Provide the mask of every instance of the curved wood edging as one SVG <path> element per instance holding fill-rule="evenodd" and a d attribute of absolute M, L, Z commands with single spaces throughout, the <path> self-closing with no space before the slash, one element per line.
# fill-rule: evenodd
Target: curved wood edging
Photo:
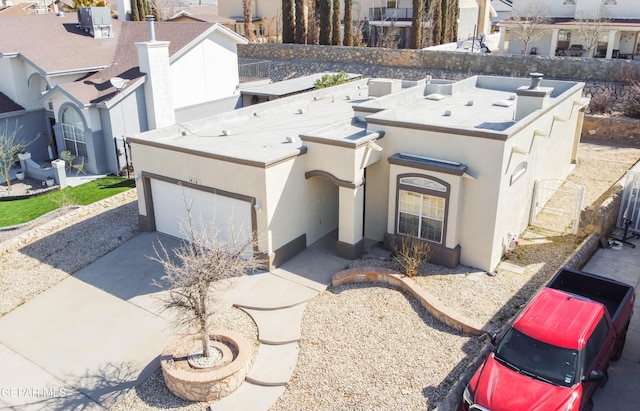
<path fill-rule="evenodd" d="M 487 327 L 480 324 L 457 313 L 445 306 L 432 295 L 410 278 L 401 274 L 394 270 L 376 267 L 358 267 L 341 271 L 333 275 L 332 280 L 333 287 L 341 285 L 368 282 L 378 282 L 401 288 L 405 290 L 415 297 L 426 310 L 439 321 L 452 328 L 467 334 L 477 335 L 481 335 L 490 331 Z"/>

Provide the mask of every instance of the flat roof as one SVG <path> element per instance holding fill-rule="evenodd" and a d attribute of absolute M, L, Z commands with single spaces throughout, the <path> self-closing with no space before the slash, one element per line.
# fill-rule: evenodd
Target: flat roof
<path fill-rule="evenodd" d="M 374 107 L 387 106 L 387 109 L 367 116 L 367 121 L 371 124 L 395 124 L 418 129 L 429 129 L 439 131 L 499 138 L 506 138 L 514 132 L 520 122 L 515 120 L 517 101 L 516 91 L 519 87 L 530 86 L 530 80 L 525 78 L 511 78 L 492 76 L 475 76 L 456 82 L 444 82 L 426 85 L 422 95 L 414 95 L 413 101 L 405 101 L 390 107 L 383 102 L 385 98 L 398 99 L 392 95 L 383 97 L 379 101 L 362 104 L 365 109 L 369 106 Z M 553 88 L 549 97 L 552 101 L 559 98 L 567 91 L 580 83 L 563 81 L 547 81 L 543 80 L 539 86 Z"/>
<path fill-rule="evenodd" d="M 305 140 L 347 147 L 354 147 L 376 137 L 381 125 L 389 125 L 465 135 L 504 139 L 521 128 L 525 122 L 514 120 L 517 100 L 510 100 L 518 88 L 530 84 L 530 79 L 486 76 L 476 76 L 460 81 L 406 82 L 400 91 L 381 97 L 368 97 L 368 79 L 361 79 L 337 86 L 316 90 L 250 106 L 225 113 L 132 136 L 130 140 L 135 143 L 158 146 L 255 166 L 265 167 L 306 152 Z M 562 99 L 582 84 L 577 82 L 543 80 L 541 86 L 554 88 L 549 99 Z M 511 106 L 505 107 L 493 105 L 497 101 L 514 102 Z M 435 100 L 425 97 L 438 92 L 444 98 Z M 281 85 L 283 90 L 294 86 Z"/>
<path fill-rule="evenodd" d="M 180 125 L 176 125 L 139 134 L 131 138 L 131 142 L 150 143 L 190 151 L 197 151 L 203 154 L 231 159 L 251 165 L 266 166 L 300 154 L 305 148 L 299 136 L 345 122 L 349 122 L 353 117 L 352 104 L 368 98 L 367 80 L 357 80 L 345 84 L 255 105 Z M 367 127 L 363 122 L 362 127 Z"/>
<path fill-rule="evenodd" d="M 240 90 L 241 94 L 272 97 L 276 97 L 280 98 L 286 96 L 298 93 L 315 89 L 315 82 L 320 79 L 325 75 L 332 75 L 338 73 L 327 72 L 304 76 L 284 81 L 276 82 L 254 86 L 243 87 L 243 85 L 240 86 Z M 361 78 L 361 74 L 346 73 L 349 79 Z"/>

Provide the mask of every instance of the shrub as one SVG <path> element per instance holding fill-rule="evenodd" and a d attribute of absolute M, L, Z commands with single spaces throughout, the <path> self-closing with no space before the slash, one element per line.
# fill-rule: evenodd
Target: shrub
<path fill-rule="evenodd" d="M 611 95 L 611 89 L 605 88 L 602 93 L 594 94 L 591 98 L 589 106 L 589 111 L 592 113 L 604 114 L 610 109 L 608 108 Z"/>
<path fill-rule="evenodd" d="M 424 262 L 428 261 L 430 257 L 430 247 L 428 242 L 414 237 L 402 237 L 401 240 L 393 242 L 393 248 L 394 258 L 402 268 L 402 272 L 409 277 L 413 277 L 418 273 L 420 265 Z"/>
<path fill-rule="evenodd" d="M 630 117 L 636 118 L 640 118 L 640 82 L 635 81 L 630 88 L 630 97 L 626 107 L 625 114 Z"/>
<path fill-rule="evenodd" d="M 345 82 L 349 81 L 349 76 L 345 72 L 341 71 L 341 72 L 334 74 L 325 74 L 319 79 L 315 81 L 314 85 L 316 89 L 325 88 L 345 83 Z"/>

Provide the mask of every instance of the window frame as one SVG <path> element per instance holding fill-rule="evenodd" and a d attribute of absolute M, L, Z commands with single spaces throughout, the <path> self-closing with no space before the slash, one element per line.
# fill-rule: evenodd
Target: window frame
<path fill-rule="evenodd" d="M 83 115 L 77 108 L 70 106 L 63 107 L 60 112 L 60 123 L 65 149 L 70 151 L 72 155 L 79 157 L 84 157 L 86 161 L 88 157 L 87 143 L 85 135 L 85 127 Z M 79 123 L 75 124 L 69 123 L 65 123 L 65 114 L 69 111 L 73 111 L 79 117 Z"/>
<path fill-rule="evenodd" d="M 410 173 L 396 175 L 396 193 L 395 216 L 395 233 L 399 235 L 408 236 L 420 239 L 435 244 L 446 245 L 446 235 L 448 224 L 448 218 L 449 204 L 451 189 L 451 185 L 443 180 L 427 174 Z M 401 191 L 411 192 L 421 195 L 422 200 L 425 195 L 444 199 L 443 213 L 441 233 L 439 242 L 418 236 L 414 236 L 406 233 L 400 232 L 400 203 Z M 400 182 L 406 177 L 413 177 L 422 178 L 436 183 L 444 187 L 444 191 L 441 191 L 415 185 Z M 421 212 L 419 217 L 421 222 L 425 216 Z"/>

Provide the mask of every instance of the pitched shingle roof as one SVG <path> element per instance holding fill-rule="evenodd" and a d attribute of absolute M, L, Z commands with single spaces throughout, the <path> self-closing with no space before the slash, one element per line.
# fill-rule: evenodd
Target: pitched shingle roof
<path fill-rule="evenodd" d="M 17 111 L 24 110 L 24 108 L 20 105 L 16 103 L 2 92 L 0 92 L 0 114 L 9 113 Z"/>
<path fill-rule="evenodd" d="M 0 18 L 0 55 L 10 55 L 16 53 L 40 69 L 43 75 L 49 75 L 68 72 L 87 72 L 88 76 L 75 82 L 60 85 L 60 87 L 84 104 L 96 103 L 107 100 L 115 95 L 116 91 L 108 81 L 116 76 L 131 80 L 139 79 L 143 75 L 139 72 L 136 42 L 148 41 L 148 30 L 146 22 L 138 22 L 113 20 L 113 38 L 95 39 L 77 26 L 77 15 L 70 14 L 60 17 L 51 14 L 43 15 L 7 16 Z M 160 41 L 170 41 L 169 50 L 170 56 L 181 50 L 192 41 L 211 29 L 213 25 L 209 23 L 188 23 L 180 24 L 164 22 L 155 22 L 156 39 Z M 135 81 L 129 81 L 130 86 Z"/>

